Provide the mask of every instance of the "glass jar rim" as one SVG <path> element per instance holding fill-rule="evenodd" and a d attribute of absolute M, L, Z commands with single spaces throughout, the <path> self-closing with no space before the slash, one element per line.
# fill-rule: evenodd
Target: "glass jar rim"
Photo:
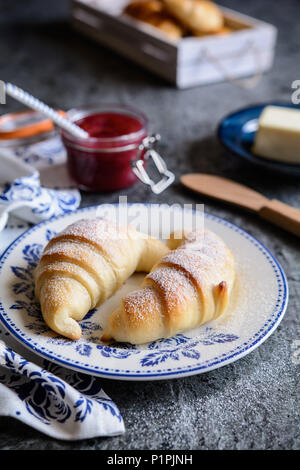
<path fill-rule="evenodd" d="M 66 114 L 66 118 L 70 119 L 73 123 L 85 117 L 98 112 L 120 112 L 125 115 L 133 116 L 138 119 L 142 126 L 138 131 L 133 132 L 114 137 L 89 137 L 86 139 L 79 139 L 61 128 L 61 135 L 68 140 L 74 142 L 80 142 L 84 147 L 84 143 L 107 143 L 105 144 L 114 143 L 126 143 L 127 141 L 136 140 L 143 137 L 148 131 L 148 120 L 144 113 L 133 107 L 127 105 L 106 103 L 100 103 L 96 104 L 92 104 L 70 109 Z"/>

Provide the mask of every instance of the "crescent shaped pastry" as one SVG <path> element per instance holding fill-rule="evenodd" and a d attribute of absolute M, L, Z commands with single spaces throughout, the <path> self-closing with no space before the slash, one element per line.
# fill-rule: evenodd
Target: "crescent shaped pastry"
<path fill-rule="evenodd" d="M 222 240 L 213 231 L 201 231 L 191 232 L 182 239 L 171 238 L 169 245 L 172 250 L 159 261 L 145 278 L 141 288 L 125 296 L 122 301 L 122 306 L 111 314 L 107 329 L 102 337 L 105 341 L 113 339 L 120 342 L 129 342 L 133 344 L 140 344 L 175 335 L 183 331 L 194 328 L 204 323 L 217 318 L 223 314 L 226 310 L 233 285 L 235 276 L 234 259 L 232 253 Z"/>
<path fill-rule="evenodd" d="M 223 15 L 221 10 L 215 3 L 205 0 L 163 0 L 163 4 L 169 12 L 173 16 L 189 29 L 195 33 L 211 33 L 219 31 L 223 27 L 224 23 Z"/>
<path fill-rule="evenodd" d="M 52 238 L 45 248 L 34 275 L 35 279 L 35 296 L 40 303 L 43 317 L 48 326 L 57 333 L 74 340 L 80 339 L 81 329 L 78 321 L 82 320 L 89 310 L 101 304 L 117 290 L 136 271 L 142 271 L 149 272 L 154 264 L 169 250 L 161 241 L 145 236 L 130 226 L 120 228 L 112 223 L 101 218 L 79 220 Z"/>

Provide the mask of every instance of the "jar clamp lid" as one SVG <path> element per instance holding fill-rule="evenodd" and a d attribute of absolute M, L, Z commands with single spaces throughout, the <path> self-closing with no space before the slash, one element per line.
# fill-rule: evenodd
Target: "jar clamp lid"
<path fill-rule="evenodd" d="M 150 187 L 155 194 L 159 194 L 165 190 L 169 186 L 174 182 L 175 176 L 172 172 L 168 170 L 165 162 L 158 152 L 153 148 L 156 143 L 160 140 L 160 134 L 154 134 L 144 138 L 141 144 L 139 145 L 137 159 L 131 162 L 132 170 L 139 180 Z M 144 164 L 144 160 L 148 160 L 151 158 L 155 166 L 159 173 L 162 177 L 158 182 L 154 182 L 148 174 L 145 169 Z"/>

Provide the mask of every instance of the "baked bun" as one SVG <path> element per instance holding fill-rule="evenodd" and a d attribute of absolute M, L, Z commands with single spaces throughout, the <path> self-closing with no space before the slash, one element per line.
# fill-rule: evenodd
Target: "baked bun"
<path fill-rule="evenodd" d="M 52 238 L 45 248 L 34 274 L 36 299 L 40 302 L 43 317 L 48 326 L 57 333 L 74 340 L 78 340 L 81 335 L 81 329 L 78 322 L 83 319 L 89 310 L 101 304 L 108 298 L 136 271 L 142 271 L 149 272 L 152 267 L 169 249 L 159 240 L 147 237 L 136 230 L 133 226 L 123 227 L 101 218 L 81 219 L 74 223 Z"/>
<path fill-rule="evenodd" d="M 136 0 L 138 1 L 133 1 L 127 5 L 128 6 L 124 9 L 124 13 L 128 14 L 128 15 L 133 17 L 142 21 L 146 21 L 150 16 L 154 14 L 161 13 L 164 9 L 163 4 L 158 0 Z"/>
<path fill-rule="evenodd" d="M 222 13 L 219 7 L 214 3 L 207 0 L 163 0 L 163 4 L 168 12 L 195 34 L 200 33 L 213 33 L 218 31 L 224 26 L 224 21 Z"/>
<path fill-rule="evenodd" d="M 216 31 L 213 33 L 194 33 L 195 38 L 196 37 L 200 37 L 211 36 L 212 34 L 218 36 L 227 35 L 233 32 L 234 31 L 230 28 L 226 26 L 223 26 L 220 30 Z"/>
<path fill-rule="evenodd" d="M 125 8 L 124 13 L 140 21 L 142 21 L 151 25 L 158 29 L 167 36 L 171 39 L 179 39 L 183 36 L 185 31 L 183 26 L 180 25 L 176 20 L 176 19 L 169 15 L 164 6 L 160 1 L 156 0 L 147 0 L 145 1 L 141 0 L 139 1 L 133 1 Z"/>
<path fill-rule="evenodd" d="M 182 239 L 178 239 L 173 236 L 168 244 L 171 251 L 162 258 L 145 278 L 140 289 L 130 293 L 123 298 L 121 306 L 111 314 L 108 325 L 101 339 L 105 341 L 113 339 L 120 342 L 129 342 L 133 344 L 145 343 L 172 336 L 184 331 L 197 327 L 202 324 L 220 317 L 226 310 L 233 285 L 235 276 L 235 268 L 233 255 L 222 239 L 212 232 L 203 230 L 186 233 Z"/>
<path fill-rule="evenodd" d="M 169 16 L 165 14 L 160 14 L 158 15 L 154 15 L 150 18 L 149 18 L 147 22 L 157 28 L 171 39 L 180 39 L 184 34 L 184 29 L 177 23 L 171 18 L 167 17 Z"/>

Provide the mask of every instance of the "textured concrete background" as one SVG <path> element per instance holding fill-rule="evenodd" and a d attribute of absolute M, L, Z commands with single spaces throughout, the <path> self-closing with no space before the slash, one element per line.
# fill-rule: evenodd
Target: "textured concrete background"
<path fill-rule="evenodd" d="M 280 2 L 256 0 L 245 2 L 237 0 L 223 0 L 222 4 L 272 23 L 278 27 L 279 35 L 274 67 L 253 90 L 247 90 L 225 83 L 179 91 L 149 73 L 72 31 L 68 24 L 68 2 L 61 0 L 28 0 L 24 2 L 1 0 L 0 5 L 0 78 L 18 84 L 53 106 L 67 109 L 77 105 L 99 101 L 127 103 L 143 110 L 150 119 L 153 131 L 159 131 L 163 138 L 162 151 L 170 168 L 179 176 L 185 172 L 197 171 L 223 175 L 244 183 L 266 195 L 300 207 L 299 181 L 265 173 L 243 163 L 222 149 L 216 138 L 216 127 L 222 117 L 235 109 L 255 103 L 275 100 L 290 101 L 292 80 L 300 79 L 299 63 L 300 55 L 299 0 L 288 0 Z M 244 228 L 264 243 L 277 257 L 285 270 L 289 281 L 290 299 L 287 313 L 278 329 L 264 344 L 246 357 L 233 364 L 206 374 L 183 379 L 149 383 L 116 382 L 103 379 L 103 388 L 117 403 L 124 418 L 127 431 L 124 436 L 69 443 L 52 440 L 12 419 L 0 418 L 0 448 L 5 449 L 294 449 L 300 449 L 299 416 L 299 366 L 292 362 L 292 342 L 300 338 L 300 263 L 299 240 L 241 210 L 201 198 L 184 190 L 176 179 L 176 183 L 161 196 L 151 195 L 141 184 L 122 192 L 132 202 L 155 202 L 204 203 L 207 211 L 226 218 Z M 118 193 L 83 195 L 83 205 L 118 201 Z M 6 107 L 7 111 L 20 109 L 18 104 L 9 99 Z"/>

